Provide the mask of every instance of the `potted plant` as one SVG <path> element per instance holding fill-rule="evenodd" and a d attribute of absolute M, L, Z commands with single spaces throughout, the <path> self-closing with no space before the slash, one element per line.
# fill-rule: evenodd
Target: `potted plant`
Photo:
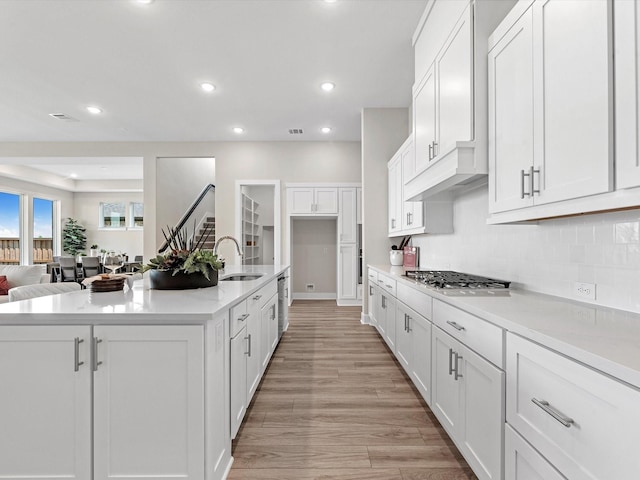
<path fill-rule="evenodd" d="M 99 256 L 98 245 L 96 244 L 92 244 L 90 247 L 90 255 L 91 257 L 95 257 Z"/>
<path fill-rule="evenodd" d="M 80 224 L 75 219 L 69 218 L 62 231 L 63 251 L 75 257 L 79 255 L 86 245 L 86 233 L 85 235 L 86 228 Z"/>
<path fill-rule="evenodd" d="M 208 287 L 218 285 L 218 271 L 221 267 L 221 263 L 212 251 L 201 249 L 214 228 L 206 228 L 203 234 L 197 239 L 196 234 L 196 227 L 194 223 L 194 229 L 191 235 L 187 229 L 173 229 L 169 227 L 162 232 L 169 246 L 168 253 L 158 255 L 142 267 L 142 272 L 150 271 L 150 287 L 156 289 L 187 289 Z"/>

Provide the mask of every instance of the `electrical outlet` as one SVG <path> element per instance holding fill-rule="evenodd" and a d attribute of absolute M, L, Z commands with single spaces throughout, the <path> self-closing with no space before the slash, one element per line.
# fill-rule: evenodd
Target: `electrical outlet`
<path fill-rule="evenodd" d="M 584 283 L 578 282 L 574 282 L 574 286 L 573 291 L 575 297 L 593 300 L 597 299 L 596 298 L 596 284 Z"/>
<path fill-rule="evenodd" d="M 315 289 L 315 285 L 313 284 L 306 284 L 306 287 L 307 291 L 313 291 Z"/>

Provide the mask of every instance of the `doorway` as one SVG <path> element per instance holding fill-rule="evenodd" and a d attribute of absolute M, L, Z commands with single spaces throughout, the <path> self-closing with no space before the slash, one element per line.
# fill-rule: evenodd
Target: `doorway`
<path fill-rule="evenodd" d="M 237 180 L 236 185 L 236 238 L 240 241 L 244 255 L 240 258 L 236 256 L 236 264 L 249 265 L 280 265 L 281 221 L 280 190 L 280 180 Z"/>

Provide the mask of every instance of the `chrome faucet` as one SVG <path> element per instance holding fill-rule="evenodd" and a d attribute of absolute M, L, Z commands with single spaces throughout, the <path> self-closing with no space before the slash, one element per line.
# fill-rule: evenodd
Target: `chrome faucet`
<path fill-rule="evenodd" d="M 214 244 L 213 253 L 217 255 L 218 248 L 221 242 L 225 240 L 231 240 L 235 243 L 237 250 L 238 254 L 243 257 L 243 253 L 240 247 L 239 243 L 234 237 L 230 236 L 223 236 L 218 239 Z"/>

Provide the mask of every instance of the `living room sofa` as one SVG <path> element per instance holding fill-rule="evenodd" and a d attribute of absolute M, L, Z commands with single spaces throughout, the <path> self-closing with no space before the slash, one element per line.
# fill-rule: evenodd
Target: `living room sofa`
<path fill-rule="evenodd" d="M 0 276 L 6 276 L 9 288 L 42 283 L 50 283 L 50 275 L 45 272 L 43 266 L 39 265 L 0 265 Z M 0 296 L 0 304 L 10 301 L 8 293 Z"/>

